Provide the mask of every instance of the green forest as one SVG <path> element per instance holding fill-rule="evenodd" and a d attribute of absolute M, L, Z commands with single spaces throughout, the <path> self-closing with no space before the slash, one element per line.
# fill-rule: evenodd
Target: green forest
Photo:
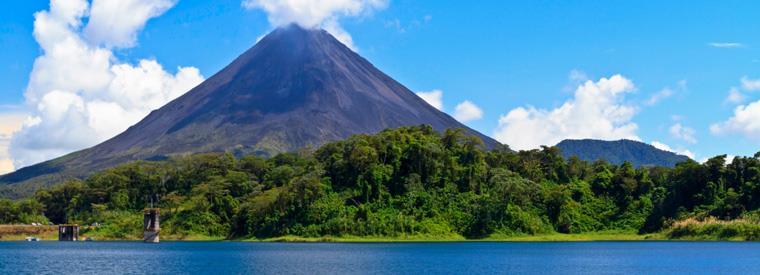
<path fill-rule="evenodd" d="M 314 237 L 332 236 L 383 237 L 426 236 L 430 239 L 466 238 L 477 239 L 548 234 L 601 232 L 662 233 L 668 238 L 760 239 L 760 153 L 752 157 L 737 157 L 727 164 L 725 155 L 712 158 L 702 164 L 692 161 L 681 162 L 675 167 L 635 167 L 628 163 L 617 166 L 602 161 L 588 162 L 576 158 L 564 159 L 556 146 L 537 150 L 514 152 L 507 147 L 487 149 L 477 137 L 464 135 L 461 130 L 434 131 L 429 125 L 386 130 L 374 135 L 360 135 L 312 149 L 265 158 L 227 154 L 204 154 L 174 157 L 161 161 L 137 161 L 99 172 L 83 180 L 73 179 L 35 193 L 33 197 L 16 201 L 0 200 L 0 224 L 37 222 L 99 224 L 91 233 L 109 238 L 140 238 L 142 221 L 142 210 L 152 204 L 161 208 L 163 234 L 179 236 L 207 236 L 225 239 L 265 239 L 285 236 Z"/>

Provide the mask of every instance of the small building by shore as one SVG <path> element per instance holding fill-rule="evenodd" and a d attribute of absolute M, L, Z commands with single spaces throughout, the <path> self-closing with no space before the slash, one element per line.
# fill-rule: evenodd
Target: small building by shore
<path fill-rule="evenodd" d="M 59 225 L 58 234 L 58 240 L 61 241 L 78 241 L 79 235 L 79 225 L 77 224 L 62 224 L 64 225 Z"/>
<path fill-rule="evenodd" d="M 143 238 L 144 242 L 153 243 L 158 243 L 159 241 L 160 224 L 159 221 L 160 217 L 160 213 L 159 208 L 149 208 L 144 210 L 144 224 L 143 228 L 144 230 L 144 234 Z"/>

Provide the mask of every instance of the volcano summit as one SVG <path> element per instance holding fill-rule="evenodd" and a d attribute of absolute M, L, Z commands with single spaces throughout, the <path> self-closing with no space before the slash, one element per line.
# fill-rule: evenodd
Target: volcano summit
<path fill-rule="evenodd" d="M 233 152 L 237 154 L 271 155 L 311 146 L 315 147 L 330 141 L 343 139 L 355 134 L 375 133 L 388 128 L 427 124 L 440 131 L 450 128 L 463 128 L 466 134 L 478 135 L 488 147 L 496 146 L 498 142 L 469 128 L 428 104 L 408 89 L 385 74 L 323 30 L 304 29 L 295 24 L 273 31 L 221 71 L 187 93 L 150 114 L 137 124 L 115 137 L 96 146 L 49 161 L 21 169 L 13 173 L 0 177 L 4 197 L 18 197 L 18 190 L 31 190 L 73 177 L 83 177 L 91 173 L 128 161 L 165 158 L 172 155 L 211 152 Z"/>

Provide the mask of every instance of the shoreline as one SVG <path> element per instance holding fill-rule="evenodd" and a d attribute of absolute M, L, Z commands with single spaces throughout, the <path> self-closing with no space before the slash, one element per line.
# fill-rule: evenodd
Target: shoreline
<path fill-rule="evenodd" d="M 487 239 L 472 239 L 456 240 L 434 239 L 356 239 L 330 238 L 298 238 L 286 239 L 278 238 L 258 240 L 221 239 L 215 240 L 211 239 L 207 240 L 171 239 L 161 240 L 161 243 L 166 242 L 183 242 L 187 243 L 202 242 L 226 242 L 249 243 L 311 243 L 315 244 L 342 243 L 364 244 L 403 243 L 510 243 L 574 243 L 597 242 L 703 242 L 707 243 L 716 242 L 743 243 L 751 243 L 756 241 L 726 239 L 722 240 L 692 238 L 686 239 L 668 239 L 664 238 L 640 239 L 570 239 L 560 238 L 554 239 L 541 236 L 536 236 L 540 238 Z M 127 242 L 142 243 L 142 240 L 128 239 L 105 239 L 107 240 L 75 241 L 76 242 Z M 19 239 L 1 239 L 0 243 L 27 242 L 23 238 Z M 62 242 L 54 239 L 41 239 L 34 242 Z"/>
<path fill-rule="evenodd" d="M 372 236 L 327 236 L 317 237 L 283 236 L 263 239 L 249 238 L 242 238 L 228 239 L 223 237 L 201 236 L 194 235 L 190 236 L 171 236 L 162 237 L 161 242 L 250 242 L 273 243 L 444 243 L 467 242 L 575 242 L 644 241 L 744 241 L 742 240 L 720 240 L 698 239 L 669 239 L 661 234 L 649 234 L 643 235 L 633 234 L 596 232 L 598 233 L 564 234 L 559 233 L 551 234 L 510 236 L 495 236 L 479 239 L 469 239 L 459 236 L 402 236 L 394 237 Z M 43 242 L 57 242 L 57 234 L 35 235 L 19 234 L 4 235 L 0 238 L 0 242 L 14 242 L 25 241 L 26 237 L 36 237 Z M 83 235 L 82 237 L 94 237 L 92 242 L 141 242 L 141 238 L 98 238 L 94 236 Z"/>
<path fill-rule="evenodd" d="M 552 233 L 533 235 L 512 235 L 494 234 L 485 238 L 469 239 L 457 234 L 435 235 L 368 236 L 334 236 L 306 237 L 290 235 L 261 239 L 255 238 L 230 238 L 222 236 L 210 236 L 199 234 L 165 234 L 161 236 L 161 241 L 172 242 L 198 242 L 206 241 L 229 242 L 257 242 L 280 243 L 410 243 L 414 242 L 427 243 L 462 242 L 572 242 L 637 241 L 716 241 L 749 242 L 753 241 L 739 236 L 728 238 L 718 238 L 708 235 L 686 235 L 676 238 L 669 237 L 666 231 L 656 233 L 640 234 L 630 231 L 602 231 L 594 232 L 568 234 L 558 233 Z M 35 237 L 42 241 L 58 241 L 57 226 L 4 225 L 0 225 L 0 242 L 25 241 L 25 237 Z M 129 234 L 118 237 L 104 237 L 101 232 L 92 231 L 80 235 L 80 239 L 91 237 L 95 241 L 130 241 L 141 242 L 141 236 Z"/>
<path fill-rule="evenodd" d="M 480 239 L 468 239 L 460 236 L 455 238 L 442 238 L 419 236 L 386 237 L 378 236 L 361 237 L 353 236 L 334 237 L 332 236 L 314 237 L 285 236 L 263 239 L 248 239 L 242 241 L 254 242 L 317 243 L 415 243 L 413 242 L 426 243 L 469 242 L 481 242 L 485 243 L 492 242 L 581 242 L 604 241 L 656 241 L 669 240 L 658 234 L 648 234 L 644 235 L 632 234 L 585 233 L 579 234 L 565 234 L 558 233 L 554 234 L 529 235 L 509 236 L 493 236 Z"/>

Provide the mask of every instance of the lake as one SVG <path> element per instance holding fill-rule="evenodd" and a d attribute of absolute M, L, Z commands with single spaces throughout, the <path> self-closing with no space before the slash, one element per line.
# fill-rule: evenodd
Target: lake
<path fill-rule="evenodd" d="M 126 274 L 390 274 L 490 274 L 497 273 L 520 274 L 596 274 L 642 274 L 707 273 L 760 274 L 760 243 L 752 242 L 493 242 L 431 243 L 255 243 L 233 242 L 163 242 L 159 244 L 147 244 L 136 242 L 0 242 L 0 274 L 102 274 L 113 273 Z"/>

